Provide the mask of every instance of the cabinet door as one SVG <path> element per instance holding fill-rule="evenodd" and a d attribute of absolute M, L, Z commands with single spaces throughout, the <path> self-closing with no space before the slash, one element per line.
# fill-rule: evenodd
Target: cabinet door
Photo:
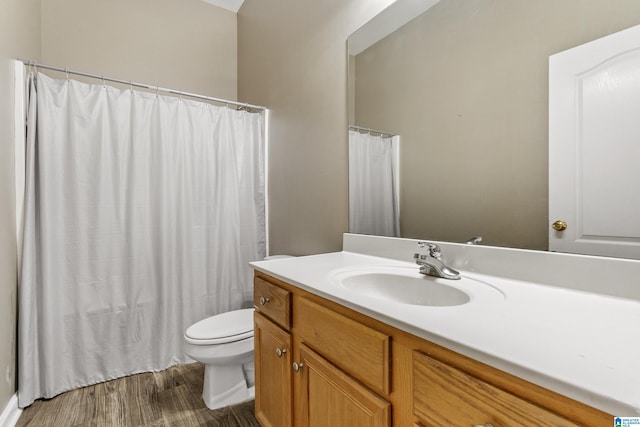
<path fill-rule="evenodd" d="M 291 354 L 291 335 L 260 314 L 256 312 L 254 337 L 255 347 L 255 381 L 256 385 L 255 408 L 256 417 L 263 427 L 292 427 L 292 399 Z"/>
<path fill-rule="evenodd" d="M 300 344 L 300 355 L 302 366 L 300 370 L 302 390 L 300 403 L 303 407 L 303 427 L 334 427 L 338 426 L 361 427 L 381 427 L 390 426 L 390 404 L 386 401 L 323 358 L 305 345 Z"/>

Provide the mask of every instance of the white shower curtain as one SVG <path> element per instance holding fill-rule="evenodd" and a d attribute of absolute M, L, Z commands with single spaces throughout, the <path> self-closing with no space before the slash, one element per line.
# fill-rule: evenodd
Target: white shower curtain
<path fill-rule="evenodd" d="M 383 137 L 349 130 L 349 231 L 353 233 L 398 237 L 400 236 L 399 212 L 399 136 Z"/>
<path fill-rule="evenodd" d="M 66 390 L 138 372 L 158 370 L 188 361 L 182 350 L 184 330 L 192 323 L 205 317 L 251 304 L 252 278 L 248 262 L 265 257 L 264 115 L 154 94 L 81 83 L 73 80 L 55 80 L 39 73 L 30 83 L 27 148 L 27 172 L 23 263 L 19 302 L 19 405 L 24 408 L 40 397 L 51 397 Z"/>

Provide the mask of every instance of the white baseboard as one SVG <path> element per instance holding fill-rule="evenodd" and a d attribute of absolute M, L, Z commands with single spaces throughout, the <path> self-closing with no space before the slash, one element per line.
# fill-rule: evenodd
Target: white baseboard
<path fill-rule="evenodd" d="M 11 398 L 6 406 L 0 415 L 0 427 L 14 427 L 16 424 L 22 412 L 22 409 L 18 408 L 18 403 L 17 396 L 15 393 Z"/>

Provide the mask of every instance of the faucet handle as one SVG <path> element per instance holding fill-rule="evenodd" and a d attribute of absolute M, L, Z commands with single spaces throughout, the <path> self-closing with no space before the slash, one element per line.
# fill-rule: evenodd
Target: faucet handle
<path fill-rule="evenodd" d="M 442 255 L 440 247 L 438 245 L 431 243 L 428 244 L 429 252 L 430 256 L 436 259 L 441 259 Z"/>
<path fill-rule="evenodd" d="M 463 243 L 471 245 L 476 245 L 480 243 L 482 241 L 482 237 L 480 236 L 475 236 L 477 237 L 473 237 Z"/>
<path fill-rule="evenodd" d="M 421 261 L 425 261 L 427 259 L 427 255 L 418 253 L 414 253 L 414 255 L 413 257 L 416 262 L 417 263 L 421 265 L 422 264 Z"/>

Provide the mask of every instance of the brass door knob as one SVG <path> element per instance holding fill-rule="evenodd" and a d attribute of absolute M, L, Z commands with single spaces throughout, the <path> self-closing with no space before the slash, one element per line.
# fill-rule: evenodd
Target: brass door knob
<path fill-rule="evenodd" d="M 552 228 L 557 231 L 564 231 L 567 227 L 567 223 L 563 220 L 557 220 L 552 224 Z"/>

